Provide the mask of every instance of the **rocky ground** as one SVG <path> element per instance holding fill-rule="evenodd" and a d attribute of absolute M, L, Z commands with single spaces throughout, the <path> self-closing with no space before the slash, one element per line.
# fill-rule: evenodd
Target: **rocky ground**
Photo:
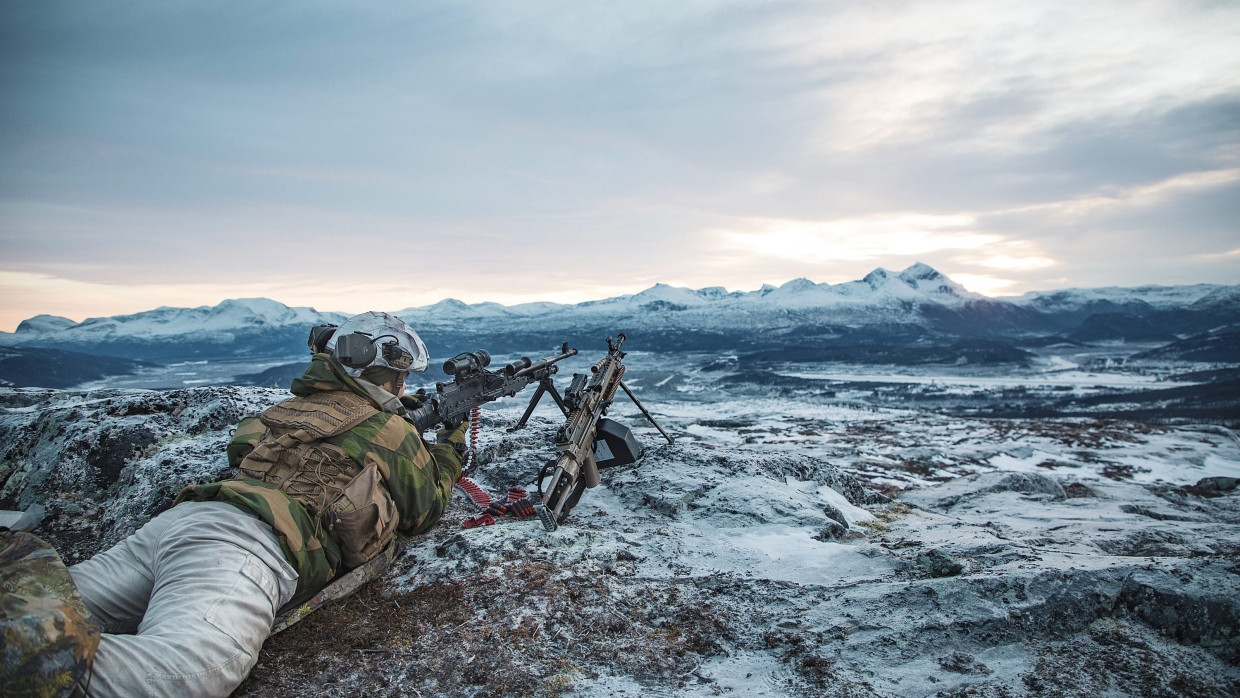
<path fill-rule="evenodd" d="M 638 430 L 649 451 L 637 467 L 610 471 L 557 532 L 546 534 L 536 521 L 503 520 L 493 527 L 463 530 L 460 522 L 475 512 L 462 496 L 432 533 L 410 541 L 386 577 L 270 639 L 240 695 L 630 695 L 1055 696 L 1060 695 L 1227 696 L 1240 694 L 1240 493 L 1240 445 L 1233 432 L 1080 420 L 985 420 L 867 409 L 800 410 L 759 419 L 689 402 L 658 412 L 679 443 L 661 446 L 651 429 Z M 216 387 L 162 392 L 0 390 L 0 509 L 44 503 L 51 514 L 38 531 L 75 562 L 112 543 L 167 506 L 181 485 L 227 475 L 223 452 L 231 424 L 283 396 L 280 390 Z M 538 416 L 525 431 L 506 433 L 513 409 L 488 410 L 477 479 L 494 493 L 527 483 L 552 450 L 553 421 Z"/>

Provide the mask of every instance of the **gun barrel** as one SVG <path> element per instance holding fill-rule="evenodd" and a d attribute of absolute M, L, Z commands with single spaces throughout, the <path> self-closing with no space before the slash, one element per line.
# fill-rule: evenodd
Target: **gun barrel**
<path fill-rule="evenodd" d="M 512 377 L 522 370 L 531 366 L 532 362 L 528 357 L 521 357 L 521 358 L 505 366 L 501 371 L 507 376 Z"/>
<path fill-rule="evenodd" d="M 515 377 L 520 377 L 538 373 L 543 370 L 564 359 L 577 355 L 578 349 L 569 349 L 565 347 L 564 351 L 558 355 L 550 356 L 528 365 L 512 374 Z"/>

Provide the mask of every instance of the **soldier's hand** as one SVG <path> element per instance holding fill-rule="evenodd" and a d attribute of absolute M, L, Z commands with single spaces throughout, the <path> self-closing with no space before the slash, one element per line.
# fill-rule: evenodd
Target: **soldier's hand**
<path fill-rule="evenodd" d="M 400 397 L 400 402 L 406 409 L 411 411 L 419 408 L 427 401 L 427 394 L 425 388 L 420 388 L 414 393 Z"/>
<path fill-rule="evenodd" d="M 444 428 L 437 431 L 437 443 L 443 444 L 446 443 L 451 444 L 457 451 L 464 451 L 466 447 L 466 434 L 468 427 L 468 421 L 463 421 L 454 427 Z"/>

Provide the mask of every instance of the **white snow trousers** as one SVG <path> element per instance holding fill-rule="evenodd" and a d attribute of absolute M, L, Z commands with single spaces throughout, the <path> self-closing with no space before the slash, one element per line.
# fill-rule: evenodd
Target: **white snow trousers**
<path fill-rule="evenodd" d="M 293 596 L 298 575 L 285 559 L 271 526 L 235 507 L 221 502 L 185 502 L 165 512 L 110 549 L 69 569 L 82 598 L 103 630 L 88 687 L 88 696 L 227 696 L 243 681 L 258 659 L 259 650 L 270 633 L 276 611 Z"/>

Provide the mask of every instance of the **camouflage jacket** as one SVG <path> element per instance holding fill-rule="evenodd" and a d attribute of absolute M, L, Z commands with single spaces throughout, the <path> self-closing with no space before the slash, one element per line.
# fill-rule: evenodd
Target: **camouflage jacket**
<path fill-rule="evenodd" d="M 397 413 L 400 403 L 374 388 L 347 375 L 327 354 L 315 355 L 305 373 L 293 382 L 290 392 L 299 397 L 344 390 L 366 398 L 376 407 L 376 413 L 344 432 L 325 441 L 341 449 L 360 466 L 376 458 L 387 465 L 386 485 L 399 513 L 399 530 L 405 533 L 422 533 L 434 525 L 443 513 L 462 468 L 459 454 L 448 444 L 428 446 L 410 423 Z M 300 575 L 294 602 L 307 598 L 332 579 L 341 566 L 341 550 L 306 507 L 274 485 L 240 475 L 234 479 L 184 488 L 175 501 L 219 501 L 232 504 L 272 525 L 288 560 Z M 266 428 L 256 419 L 247 419 L 238 428 L 229 445 L 229 464 L 235 466 L 260 438 Z"/>

